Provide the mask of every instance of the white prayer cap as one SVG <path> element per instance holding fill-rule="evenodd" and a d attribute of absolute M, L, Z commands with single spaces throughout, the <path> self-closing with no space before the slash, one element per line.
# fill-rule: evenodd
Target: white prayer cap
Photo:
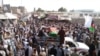
<path fill-rule="evenodd" d="M 4 49 L 5 47 L 7 50 L 8 46 L 9 45 L 4 45 Z"/>
<path fill-rule="evenodd" d="M 43 48 L 41 48 L 41 50 L 46 50 Z"/>
<path fill-rule="evenodd" d="M 55 55 L 50 55 L 53 56 Z"/>

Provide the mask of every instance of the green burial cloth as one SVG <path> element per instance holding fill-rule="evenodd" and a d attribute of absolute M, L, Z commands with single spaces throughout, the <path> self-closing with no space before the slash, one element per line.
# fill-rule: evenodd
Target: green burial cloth
<path fill-rule="evenodd" d="M 57 33 L 53 32 L 51 32 L 50 31 L 49 36 L 53 37 L 57 37 Z"/>

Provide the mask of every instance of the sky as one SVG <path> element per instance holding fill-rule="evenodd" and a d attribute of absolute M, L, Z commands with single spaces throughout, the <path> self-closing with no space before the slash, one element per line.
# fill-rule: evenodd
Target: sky
<path fill-rule="evenodd" d="M 67 9 L 68 10 L 74 10 L 72 9 L 76 10 L 87 9 L 98 11 L 100 11 L 100 0 L 3 0 L 4 2 L 4 4 L 10 4 L 12 6 L 21 6 L 19 5 L 27 7 L 25 8 L 30 12 L 31 10 L 32 12 L 34 8 L 38 9 L 36 8 L 41 8 L 45 10 L 57 10 L 61 7 L 63 7 Z M 0 0 L 0 2 L 3 1 L 1 0 Z M 2 3 L 0 3 L 0 4 L 1 4 Z"/>

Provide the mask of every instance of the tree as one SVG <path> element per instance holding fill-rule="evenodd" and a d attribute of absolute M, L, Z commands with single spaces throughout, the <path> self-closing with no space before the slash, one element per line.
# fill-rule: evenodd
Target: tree
<path fill-rule="evenodd" d="M 65 8 L 62 7 L 57 10 L 60 12 L 66 12 L 67 11 L 66 8 Z"/>
<path fill-rule="evenodd" d="M 41 20 L 45 20 L 48 16 L 48 14 L 44 14 L 46 15 L 43 17 L 41 17 Z"/>
<path fill-rule="evenodd" d="M 44 10 L 40 8 L 39 9 L 38 7 L 37 12 L 44 12 Z"/>

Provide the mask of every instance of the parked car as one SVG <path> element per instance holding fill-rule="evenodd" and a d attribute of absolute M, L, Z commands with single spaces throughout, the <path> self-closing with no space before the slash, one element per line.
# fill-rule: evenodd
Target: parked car
<path fill-rule="evenodd" d="M 68 45 L 71 53 L 72 51 L 73 53 L 74 49 L 76 49 L 78 54 L 84 54 L 82 53 L 87 54 L 88 54 L 89 47 L 84 43 L 80 42 L 75 42 L 72 38 L 68 37 L 65 37 L 64 44 L 62 45 L 66 45 L 64 46 Z"/>

